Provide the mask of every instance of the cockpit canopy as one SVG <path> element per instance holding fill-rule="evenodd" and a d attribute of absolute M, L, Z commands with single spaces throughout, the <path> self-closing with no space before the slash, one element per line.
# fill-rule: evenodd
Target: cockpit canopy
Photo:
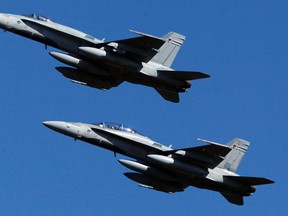
<path fill-rule="evenodd" d="M 37 14 L 30 14 L 28 15 L 24 15 L 24 16 L 35 19 L 35 20 L 46 21 L 47 22 L 52 21 L 48 18 Z"/>
<path fill-rule="evenodd" d="M 106 128 L 122 131 L 134 134 L 138 134 L 142 136 L 143 136 L 143 135 L 137 132 L 137 131 L 122 124 L 112 123 L 104 122 L 99 123 L 93 124 L 104 128 Z"/>

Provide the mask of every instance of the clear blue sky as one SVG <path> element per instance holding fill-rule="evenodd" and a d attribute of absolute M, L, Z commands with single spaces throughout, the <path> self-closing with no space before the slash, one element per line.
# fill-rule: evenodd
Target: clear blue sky
<path fill-rule="evenodd" d="M 198 70 L 210 74 L 211 78 L 194 82 L 189 92 L 181 95 L 181 103 L 175 104 L 165 101 L 151 88 L 124 83 L 118 87 L 106 92 L 73 84 L 53 68 L 62 64 L 49 57 L 48 51 L 56 50 L 50 47 L 46 51 L 43 45 L 10 33 L 0 32 L 1 77 L 0 82 L 1 115 L 0 174 L 0 215 L 118 215 L 234 215 L 287 215 L 287 177 L 288 127 L 287 121 L 288 93 L 287 83 L 288 77 L 287 65 L 288 47 L 288 5 L 287 1 L 192 1 L 188 0 L 178 1 L 169 0 L 149 1 L 100 1 L 96 0 L 82 1 L 25 1 L 2 0 L 1 5 L 1 12 L 5 13 L 26 14 L 34 12 L 47 16 L 56 21 L 83 31 L 101 39 L 112 40 L 135 36 L 127 30 L 133 29 L 160 36 L 170 31 L 176 31 L 188 36 L 172 67 L 181 70 Z M 161 143 L 178 148 L 202 145 L 195 139 L 199 137 L 225 143 L 236 136 L 251 141 L 251 145 L 243 160 L 239 169 L 239 174 L 250 176 L 262 176 L 275 180 L 276 184 L 259 187 L 254 195 L 245 199 L 245 206 L 239 207 L 228 203 L 218 193 L 191 187 L 182 193 L 171 195 L 141 188 L 121 174 L 128 170 L 116 161 L 124 156 L 113 157 L 113 153 L 61 135 L 45 128 L 41 122 L 47 120 L 58 120 L 88 122 L 111 121 L 125 123 Z"/>

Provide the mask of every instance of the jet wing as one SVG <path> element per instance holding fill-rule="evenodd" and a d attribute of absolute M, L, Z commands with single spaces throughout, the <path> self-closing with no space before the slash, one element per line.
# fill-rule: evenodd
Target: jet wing
<path fill-rule="evenodd" d="M 147 62 L 156 54 L 158 49 L 165 43 L 165 39 L 157 37 L 147 34 L 131 30 L 131 32 L 141 35 L 140 37 L 117 40 L 93 45 L 93 47 L 99 48 L 106 47 L 110 47 L 116 49 L 121 54 L 131 59 L 142 62 Z"/>
<path fill-rule="evenodd" d="M 180 192 L 184 191 L 189 185 L 186 184 L 181 182 L 173 182 L 162 180 L 155 178 L 153 178 L 147 175 L 138 173 L 130 172 L 126 173 L 124 173 L 125 176 L 133 181 L 140 183 L 139 186 L 142 187 L 159 191 L 167 193 L 171 193 Z"/>
<path fill-rule="evenodd" d="M 66 77 L 70 79 L 74 83 L 88 86 L 96 88 L 103 90 L 107 90 L 113 87 L 115 87 L 119 85 L 124 81 L 115 79 L 112 77 L 103 76 L 99 75 L 92 75 L 83 71 L 78 70 L 74 68 L 66 67 L 56 67 L 55 69 L 59 71 L 61 73 Z"/>
<path fill-rule="evenodd" d="M 179 159 L 185 161 L 189 163 L 195 163 L 201 166 L 204 166 L 212 169 L 216 167 L 224 158 L 231 150 L 231 147 L 215 143 L 210 143 L 210 144 L 202 146 L 194 147 L 190 148 L 180 149 L 169 151 L 165 151 L 166 156 L 167 155 L 172 154 Z"/>

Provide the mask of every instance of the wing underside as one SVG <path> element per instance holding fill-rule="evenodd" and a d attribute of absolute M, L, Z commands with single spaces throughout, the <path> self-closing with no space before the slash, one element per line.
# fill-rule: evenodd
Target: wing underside
<path fill-rule="evenodd" d="M 66 67 L 56 67 L 55 69 L 62 73 L 63 75 L 64 76 L 72 80 L 73 83 L 75 83 L 92 87 L 97 88 L 103 90 L 107 90 L 113 87 L 115 87 L 119 85 L 124 81 L 120 79 L 116 79 L 112 77 L 106 76 L 96 75 L 92 75 L 83 71 L 78 70 L 74 68 Z"/>
<path fill-rule="evenodd" d="M 167 193 L 171 193 L 180 192 L 184 191 L 187 186 L 188 188 L 188 185 L 183 184 L 179 181 L 180 182 L 175 182 L 167 181 L 151 177 L 148 175 L 143 174 L 139 173 L 129 172 L 128 173 L 124 173 L 125 176 L 133 181 L 140 183 L 141 184 L 137 184 L 142 187 L 159 191 Z"/>

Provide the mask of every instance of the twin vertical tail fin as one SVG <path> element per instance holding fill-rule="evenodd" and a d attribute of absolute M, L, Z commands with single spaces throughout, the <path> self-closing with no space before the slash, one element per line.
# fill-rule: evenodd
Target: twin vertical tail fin
<path fill-rule="evenodd" d="M 238 194 L 221 192 L 222 195 L 231 203 L 238 205 L 242 205 L 244 204 L 243 200 L 243 196 L 248 196 L 255 192 L 256 191 L 256 187 L 257 185 L 270 184 L 275 182 L 272 180 L 260 177 L 238 176 L 224 176 L 224 180 L 226 180 L 231 181 L 240 185 L 245 185 L 251 189 L 245 194 Z M 231 149 L 231 151 L 226 155 L 224 159 L 217 167 L 228 170 L 233 172 L 237 172 L 236 171 L 242 159 L 248 148 L 250 143 L 247 141 L 237 138 L 235 138 L 227 144 Z"/>
<path fill-rule="evenodd" d="M 150 61 L 161 64 L 165 66 L 170 67 L 172 64 L 185 39 L 185 36 L 182 35 L 174 32 L 169 32 L 169 33 L 163 36 L 162 39 L 166 41 L 165 42 L 158 51 L 158 52 Z"/>
<path fill-rule="evenodd" d="M 226 145 L 232 148 L 232 149 L 226 156 L 222 162 L 216 167 L 224 169 L 234 172 L 236 172 L 236 171 L 241 161 L 249 146 L 250 142 L 243 140 L 244 139 L 235 138 Z"/>

